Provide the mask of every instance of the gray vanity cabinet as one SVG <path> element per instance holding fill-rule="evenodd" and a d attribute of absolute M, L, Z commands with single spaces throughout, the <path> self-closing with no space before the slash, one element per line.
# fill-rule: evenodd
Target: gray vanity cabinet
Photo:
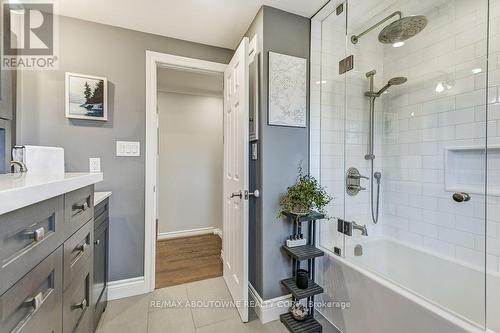
<path fill-rule="evenodd" d="M 94 316 L 93 321 L 94 329 L 96 329 L 103 312 L 104 312 L 107 304 L 108 269 L 109 263 L 108 251 L 109 247 L 109 199 L 105 199 L 95 207 L 94 232 L 94 249 L 93 282 L 93 300 Z"/>
<path fill-rule="evenodd" d="M 93 301 L 94 222 L 93 186 L 89 186 L 4 214 L 0 216 L 0 332 L 33 333 L 93 333 Z"/>

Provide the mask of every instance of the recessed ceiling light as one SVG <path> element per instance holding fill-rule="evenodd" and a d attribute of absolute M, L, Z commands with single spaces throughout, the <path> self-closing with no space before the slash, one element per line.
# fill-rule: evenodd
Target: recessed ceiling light
<path fill-rule="evenodd" d="M 404 45 L 405 45 L 405 43 L 401 41 L 402 42 L 397 42 L 392 44 L 392 45 L 394 48 L 398 48 Z"/>
<path fill-rule="evenodd" d="M 482 69 L 480 68 L 474 68 L 473 70 L 472 68 L 472 73 L 475 74 L 481 73 L 482 71 Z"/>

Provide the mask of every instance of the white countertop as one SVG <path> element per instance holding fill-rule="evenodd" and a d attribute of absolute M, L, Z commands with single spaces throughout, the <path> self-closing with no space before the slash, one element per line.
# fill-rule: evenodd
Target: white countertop
<path fill-rule="evenodd" d="M 0 175 L 0 215 L 63 194 L 93 184 L 97 183 L 103 180 L 103 173 L 66 173 L 63 175 L 31 175 L 29 173 L 3 174 Z"/>
<path fill-rule="evenodd" d="M 94 206 L 96 206 L 104 200 L 112 195 L 112 192 L 94 192 Z"/>

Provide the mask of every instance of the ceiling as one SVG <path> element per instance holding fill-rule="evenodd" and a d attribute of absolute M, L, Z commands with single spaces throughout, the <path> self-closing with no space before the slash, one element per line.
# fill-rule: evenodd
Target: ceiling
<path fill-rule="evenodd" d="M 158 68 L 157 77 L 158 91 L 183 93 L 184 94 L 200 95 L 205 96 L 223 96 L 223 74 L 219 73 L 188 71 L 177 68 L 169 68 L 161 67 Z"/>
<path fill-rule="evenodd" d="M 139 0 L 65 0 L 59 2 L 59 11 L 61 15 L 68 16 L 90 21 L 186 40 L 231 49 L 235 49 L 261 6 L 267 5 L 310 18 L 327 0 Z"/>

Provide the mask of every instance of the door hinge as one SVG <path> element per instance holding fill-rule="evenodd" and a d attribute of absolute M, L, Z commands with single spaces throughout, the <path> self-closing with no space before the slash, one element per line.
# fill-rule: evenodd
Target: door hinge
<path fill-rule="evenodd" d="M 339 74 L 343 74 L 353 69 L 354 67 L 354 56 L 352 55 L 349 56 L 339 61 Z"/>

